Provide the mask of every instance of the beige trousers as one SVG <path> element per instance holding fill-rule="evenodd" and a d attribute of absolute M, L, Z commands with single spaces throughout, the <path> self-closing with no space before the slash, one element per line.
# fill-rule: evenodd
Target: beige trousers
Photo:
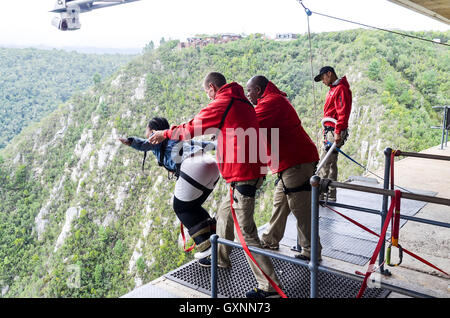
<path fill-rule="evenodd" d="M 338 168 L 337 164 L 338 158 L 338 152 L 336 149 L 330 156 L 325 164 L 319 172 L 319 177 L 323 179 L 324 178 L 330 179 L 337 182 L 338 172 Z M 346 140 L 348 136 L 348 130 L 344 130 L 340 132 L 341 138 L 341 142 L 336 146 L 340 148 L 344 145 Z M 334 143 L 335 138 L 334 137 L 334 133 L 331 131 L 327 131 L 326 138 L 330 143 Z M 336 188 L 329 186 L 329 197 L 336 198 Z M 327 152 L 324 145 L 321 150 L 321 162 L 325 156 L 326 156 Z"/>
<path fill-rule="evenodd" d="M 261 248 L 256 225 L 254 219 L 255 198 L 242 195 L 239 191 L 234 189 L 234 197 L 238 200 L 234 200 L 233 207 L 235 211 L 237 219 L 247 246 L 253 246 Z M 216 217 L 217 222 L 216 229 L 216 233 L 222 238 L 233 240 L 237 235 L 235 231 L 230 205 L 230 194 L 228 190 L 222 202 Z M 276 276 L 272 262 L 270 258 L 255 253 L 251 253 L 263 271 L 279 286 L 280 282 Z M 274 291 L 272 286 L 252 260 L 246 255 L 247 260 L 258 283 L 258 288 L 267 291 Z M 231 266 L 229 256 L 232 248 L 219 243 L 218 248 L 218 265 L 221 267 L 227 267 Z M 260 188 L 263 182 L 263 178 L 246 181 L 236 182 L 236 186 L 250 184 Z"/>
<path fill-rule="evenodd" d="M 297 220 L 297 231 L 298 243 L 302 248 L 302 254 L 310 258 L 311 248 L 310 238 L 311 236 L 311 191 L 294 192 L 286 194 L 283 191 L 283 181 L 286 188 L 296 188 L 308 182 L 313 175 L 316 166 L 316 162 L 310 163 L 300 164 L 287 169 L 282 172 L 282 181 L 280 180 L 275 188 L 273 203 L 274 204 L 271 218 L 269 222 L 269 226 L 263 234 L 261 239 L 267 247 L 277 248 L 284 234 L 287 220 L 289 214 L 291 211 Z M 322 246 L 319 239 L 319 256 L 320 258 Z"/>

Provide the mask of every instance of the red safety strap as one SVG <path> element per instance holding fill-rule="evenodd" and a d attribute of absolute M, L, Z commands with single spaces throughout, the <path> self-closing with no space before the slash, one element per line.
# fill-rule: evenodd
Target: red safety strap
<path fill-rule="evenodd" d="M 358 222 L 345 215 L 334 209 L 326 205 L 325 207 L 326 207 L 332 211 L 338 214 L 352 223 L 356 225 L 370 233 L 374 235 L 379 237 L 380 235 L 370 229 Z"/>
<path fill-rule="evenodd" d="M 231 186 L 230 187 L 230 194 L 231 210 L 234 223 L 240 242 L 244 250 L 248 256 L 259 269 L 260 270 L 271 285 L 278 293 L 282 298 L 288 298 L 285 294 L 277 284 L 263 271 L 249 250 L 244 238 L 239 224 L 236 215 L 233 205 L 234 200 L 233 199 L 233 190 Z"/>
<path fill-rule="evenodd" d="M 415 258 L 425 264 L 435 269 L 448 276 L 450 276 L 450 275 L 436 266 L 422 258 L 412 252 L 409 251 L 404 248 L 403 247 L 403 252 L 404 252 Z"/>
<path fill-rule="evenodd" d="M 379 240 L 372 256 L 369 263 L 368 269 L 366 273 L 361 287 L 358 293 L 357 298 L 361 298 L 367 286 L 367 281 L 370 276 L 374 271 L 373 265 L 375 264 L 377 258 L 383 242 L 385 241 L 385 237 L 387 230 L 389 224 L 392 217 L 393 212 L 398 200 L 400 200 L 401 194 L 400 190 L 395 190 L 395 197 L 391 200 L 391 204 L 384 223 L 382 229 L 381 233 L 379 236 Z"/>
<path fill-rule="evenodd" d="M 181 222 L 180 225 L 180 229 L 183 242 L 183 248 L 185 252 L 189 252 L 193 250 L 195 247 L 195 243 L 193 243 L 193 245 L 188 248 L 186 248 L 186 240 L 184 232 L 183 224 Z"/>
<path fill-rule="evenodd" d="M 390 169 L 390 174 L 391 190 L 394 190 L 394 185 L 395 187 L 394 180 L 394 163 L 396 152 L 395 150 L 392 150 L 391 154 Z"/>
<path fill-rule="evenodd" d="M 398 247 L 399 231 L 400 225 L 400 200 L 398 200 L 395 207 L 394 214 L 392 219 L 391 230 L 391 244 L 394 246 Z M 391 185 L 391 189 L 393 190 L 395 186 L 394 181 L 394 162 L 397 151 L 393 150 L 392 150 L 391 155 L 391 173 L 390 177 Z"/>
<path fill-rule="evenodd" d="M 399 190 L 395 190 L 395 196 L 391 200 L 391 204 L 390 206 L 380 233 L 378 242 L 374 252 L 370 260 L 368 268 L 366 273 L 361 287 L 356 297 L 359 298 L 363 297 L 364 292 L 367 287 L 367 281 L 371 274 L 375 271 L 374 266 L 375 263 L 383 243 L 384 243 L 387 230 L 389 224 L 391 220 L 395 207 L 400 205 L 401 192 Z M 392 151 L 391 156 L 391 163 L 390 167 L 391 171 L 391 187 L 393 190 L 394 184 L 394 163 L 395 151 Z"/>
<path fill-rule="evenodd" d="M 391 243 L 393 246 L 398 247 L 399 234 L 400 222 L 400 200 L 397 200 L 392 220 L 391 229 Z"/>

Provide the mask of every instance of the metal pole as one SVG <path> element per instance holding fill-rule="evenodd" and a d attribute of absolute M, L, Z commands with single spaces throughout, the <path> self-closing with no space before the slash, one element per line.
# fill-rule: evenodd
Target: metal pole
<path fill-rule="evenodd" d="M 439 160 L 450 161 L 450 156 L 435 155 L 429 154 L 420 153 L 412 152 L 406 152 L 398 150 L 396 156 L 415 157 L 419 158 L 428 159 Z"/>
<path fill-rule="evenodd" d="M 448 139 L 449 130 L 447 128 L 446 135 L 445 147 L 447 147 Z"/>
<path fill-rule="evenodd" d="M 406 220 L 416 222 L 433 225 L 437 226 L 442 227 L 450 228 L 450 223 L 448 223 L 437 221 L 420 218 L 406 215 L 402 214 L 399 219 Z M 328 206 L 338 207 L 353 210 L 362 212 L 367 213 L 381 215 L 381 211 L 362 207 L 358 206 L 349 205 L 333 202 L 328 202 L 327 205 Z"/>
<path fill-rule="evenodd" d="M 439 149 L 443 150 L 443 146 L 445 133 L 446 129 L 447 110 L 447 106 L 444 107 L 444 112 L 442 128 L 441 146 L 441 148 Z"/>
<path fill-rule="evenodd" d="M 336 142 L 334 142 L 331 147 L 327 152 L 326 156 L 323 159 L 318 165 L 316 170 L 316 174 L 318 174 L 321 168 L 324 166 L 328 159 L 331 155 L 335 149 L 336 147 Z"/>
<path fill-rule="evenodd" d="M 217 298 L 217 253 L 218 240 L 219 236 L 215 234 L 210 237 L 211 245 L 211 298 Z"/>
<path fill-rule="evenodd" d="M 311 196 L 311 253 L 309 266 L 310 272 L 310 298 L 317 298 L 318 294 L 318 262 L 319 228 L 319 192 L 320 177 L 315 175 L 310 178 L 310 183 L 312 187 Z"/>
<path fill-rule="evenodd" d="M 396 192 L 393 190 L 387 190 L 378 188 L 359 185 L 354 185 L 354 184 L 330 181 L 329 186 L 363 192 L 372 193 L 394 197 Z M 425 195 L 418 194 L 405 192 L 402 192 L 402 199 L 407 199 L 443 205 L 450 206 L 450 199 Z"/>
<path fill-rule="evenodd" d="M 448 135 L 448 131 L 450 127 L 449 128 L 450 123 L 449 116 L 448 112 L 449 108 L 448 106 L 445 106 L 445 108 L 447 111 L 447 115 L 446 119 L 445 128 L 447 131 L 445 139 L 445 147 L 447 147 Z"/>
<path fill-rule="evenodd" d="M 391 161 L 391 157 L 392 149 L 387 147 L 384 151 L 385 157 L 385 165 L 384 178 L 383 189 L 387 190 L 389 189 L 390 171 Z M 385 221 L 387 213 L 388 207 L 388 195 L 383 195 L 381 214 L 381 223 L 380 230 L 381 230 Z M 380 250 L 379 256 L 379 260 L 380 272 L 385 275 L 390 275 L 390 272 L 386 269 L 385 271 L 383 263 L 384 261 L 385 247 L 385 243 L 383 240 L 382 246 Z"/>

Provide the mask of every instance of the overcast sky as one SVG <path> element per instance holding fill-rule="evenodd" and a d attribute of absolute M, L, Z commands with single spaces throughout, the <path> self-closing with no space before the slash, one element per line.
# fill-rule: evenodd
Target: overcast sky
<path fill-rule="evenodd" d="M 62 32 L 51 25 L 52 17 L 58 15 L 48 12 L 54 8 L 55 0 L 1 0 L 0 17 L 0 46 L 36 46 L 41 45 L 59 48 L 68 46 L 114 48 L 142 48 L 153 39 L 157 45 L 162 37 L 183 40 L 187 37 L 197 34 L 234 33 L 264 33 L 272 37 L 277 33 L 305 33 L 307 29 L 306 13 L 297 0 L 147 0 L 107 8 L 81 14 L 81 29 L 76 31 Z M 449 30 L 450 26 L 391 3 L 386 0 L 305 0 L 302 2 L 313 11 L 335 16 L 383 28 L 403 30 Z M 358 27 L 352 24 L 340 22 L 313 14 L 310 19 L 312 32 L 318 32 L 342 30 Z"/>

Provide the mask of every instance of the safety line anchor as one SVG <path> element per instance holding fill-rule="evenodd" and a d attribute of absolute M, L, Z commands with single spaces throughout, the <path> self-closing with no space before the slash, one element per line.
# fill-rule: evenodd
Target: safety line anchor
<path fill-rule="evenodd" d="M 303 7 L 304 8 L 307 15 L 310 16 L 312 15 L 312 12 L 307 8 L 306 8 L 301 0 L 298 0 L 298 1 Z"/>

